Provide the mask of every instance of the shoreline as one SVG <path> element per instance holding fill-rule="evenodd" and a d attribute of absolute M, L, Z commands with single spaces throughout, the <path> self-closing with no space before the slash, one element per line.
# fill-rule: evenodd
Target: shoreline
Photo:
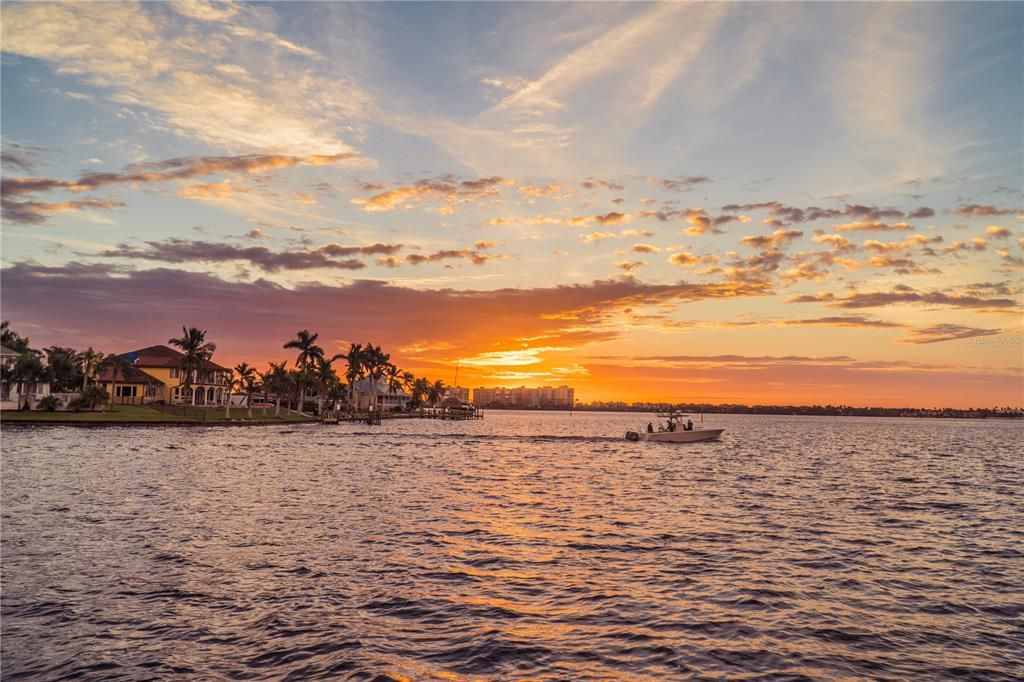
<path fill-rule="evenodd" d="M 0 419 L 0 429 L 11 427 L 62 426 L 85 427 L 89 428 L 104 427 L 129 426 L 135 427 L 144 426 L 158 427 L 163 426 L 217 427 L 291 426 L 296 425 L 319 424 L 316 419 L 284 421 L 213 421 L 175 420 L 157 421 L 122 420 L 84 420 Z"/>

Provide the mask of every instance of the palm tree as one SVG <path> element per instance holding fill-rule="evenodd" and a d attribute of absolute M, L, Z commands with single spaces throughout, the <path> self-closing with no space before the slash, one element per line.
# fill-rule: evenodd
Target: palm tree
<path fill-rule="evenodd" d="M 234 373 L 229 371 L 227 375 L 227 380 L 225 408 L 225 419 L 230 419 L 230 414 L 232 391 L 237 382 L 234 376 Z"/>
<path fill-rule="evenodd" d="M 103 358 L 103 354 L 97 352 L 90 346 L 87 350 L 79 354 L 79 359 L 82 378 L 82 392 L 84 393 L 91 375 L 97 370 L 97 365 Z"/>
<path fill-rule="evenodd" d="M 428 396 L 431 403 L 435 404 L 441 400 L 447 388 L 442 380 L 438 379 L 432 384 L 428 390 Z"/>
<path fill-rule="evenodd" d="M 264 420 L 267 416 L 267 409 L 268 405 L 267 398 L 269 394 L 268 392 L 268 388 L 265 374 L 258 371 L 256 371 L 256 378 L 259 382 L 256 386 L 263 395 L 263 399 L 261 402 L 261 415 Z"/>
<path fill-rule="evenodd" d="M 414 377 L 409 387 L 413 402 L 417 407 L 421 405 L 429 393 L 432 385 L 429 380 L 423 377 L 417 378 Z"/>
<path fill-rule="evenodd" d="M 340 357 L 340 355 L 336 355 L 328 359 L 322 355 L 316 358 L 312 373 L 316 380 L 318 385 L 318 401 L 317 414 L 322 416 L 323 410 L 323 403 L 325 395 L 330 387 L 338 383 L 338 377 L 333 367 L 332 363 Z"/>
<path fill-rule="evenodd" d="M 47 364 L 50 370 L 53 391 L 59 393 L 70 392 L 78 385 L 81 360 L 78 352 L 69 347 L 52 346 L 44 349 L 47 357 Z"/>
<path fill-rule="evenodd" d="M 304 388 L 309 379 L 309 372 L 305 369 L 296 368 L 287 372 L 287 384 L 289 395 L 289 405 L 294 401 L 298 409 L 294 410 L 304 415 L 305 413 L 302 409 L 304 397 Z"/>
<path fill-rule="evenodd" d="M 12 376 L 14 380 L 24 384 L 25 389 L 19 397 L 18 410 L 30 409 L 30 396 L 35 393 L 37 384 L 49 380 L 50 376 L 48 369 L 44 366 L 38 354 L 30 351 L 24 351 L 16 360 L 13 369 Z M 20 399 L 23 395 L 25 399 L 23 408 Z"/>
<path fill-rule="evenodd" d="M 167 342 L 179 349 L 183 354 L 181 367 L 185 375 L 183 383 L 184 390 L 188 401 L 195 402 L 192 393 L 192 385 L 195 373 L 209 362 L 216 348 L 215 344 L 206 342 L 206 330 L 200 330 L 194 327 L 186 329 L 183 325 L 182 330 L 184 335 L 180 338 L 172 338 Z"/>
<path fill-rule="evenodd" d="M 4 320 L 0 322 L 0 343 L 9 348 L 20 353 L 28 352 L 30 350 L 29 345 L 29 339 L 26 337 L 22 337 L 16 332 L 11 329 L 7 320 Z"/>
<path fill-rule="evenodd" d="M 388 394 L 397 394 L 403 387 L 406 381 L 405 376 L 407 373 L 402 370 L 392 363 L 388 363 L 384 369 L 384 378 L 386 382 Z"/>
<path fill-rule="evenodd" d="M 364 350 L 364 358 L 363 362 L 371 387 L 371 406 L 376 409 L 378 385 L 390 363 L 390 355 L 383 352 L 380 346 L 375 346 L 371 343 L 367 343 Z"/>
<path fill-rule="evenodd" d="M 296 338 L 284 344 L 283 348 L 299 349 L 296 365 L 298 370 L 309 370 L 319 358 L 324 356 L 323 348 L 315 344 L 319 333 L 311 333 L 304 329 L 297 332 Z M 305 395 L 305 384 L 301 383 L 299 387 L 299 412 L 303 412 Z"/>
<path fill-rule="evenodd" d="M 248 410 L 248 417 L 252 419 L 252 394 L 255 387 L 256 374 L 256 370 L 243 361 L 233 369 L 238 375 L 237 383 L 245 391 L 246 395 Z"/>
<path fill-rule="evenodd" d="M 331 411 L 333 412 L 337 410 L 338 402 L 347 395 L 347 385 L 337 381 L 330 385 L 327 392 L 327 396 L 331 403 Z"/>
<path fill-rule="evenodd" d="M 355 343 L 351 343 L 348 352 L 338 356 L 346 360 L 347 364 L 346 374 L 345 375 L 349 390 L 349 411 L 354 413 L 354 397 L 355 385 L 359 378 L 363 375 L 364 369 L 365 352 L 362 344 Z"/>
<path fill-rule="evenodd" d="M 287 389 L 288 371 L 286 368 L 287 362 L 275 363 L 271 362 L 266 373 L 262 374 L 265 390 L 273 393 L 275 401 L 275 416 L 280 417 L 281 395 Z"/>
<path fill-rule="evenodd" d="M 111 412 L 113 409 L 114 401 L 114 397 L 116 393 L 117 381 L 119 377 L 126 377 L 128 372 L 132 368 L 132 364 L 123 356 L 113 353 L 103 357 L 98 366 L 99 370 L 106 369 L 110 369 L 112 374 L 111 381 L 111 387 L 109 399 Z"/>

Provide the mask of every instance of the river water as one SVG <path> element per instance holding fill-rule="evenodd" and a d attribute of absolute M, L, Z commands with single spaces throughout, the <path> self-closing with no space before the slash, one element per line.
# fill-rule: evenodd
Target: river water
<path fill-rule="evenodd" d="M 398 421 L 369 426 L 5 428 L 2 435 L 2 670 L 3 679 L 350 679 L 355 680 L 858 679 L 1024 679 L 1024 424 L 996 421 L 730 416 L 707 418 L 727 430 L 718 443 L 668 445 L 626 442 L 621 434 L 647 422 L 634 414 L 492 412 L 478 422 Z"/>

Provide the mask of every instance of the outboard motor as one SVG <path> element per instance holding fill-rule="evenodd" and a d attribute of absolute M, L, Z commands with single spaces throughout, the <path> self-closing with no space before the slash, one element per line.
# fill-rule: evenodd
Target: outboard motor
<path fill-rule="evenodd" d="M 640 441 L 640 434 L 634 431 L 626 431 L 625 438 L 630 441 Z"/>

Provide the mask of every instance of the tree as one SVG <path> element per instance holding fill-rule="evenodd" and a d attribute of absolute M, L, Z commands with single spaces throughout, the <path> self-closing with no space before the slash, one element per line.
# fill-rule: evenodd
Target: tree
<path fill-rule="evenodd" d="M 79 353 L 70 347 L 52 346 L 44 350 L 47 357 L 47 364 L 51 371 L 52 390 L 59 393 L 71 392 L 76 389 L 79 384 L 81 371 L 81 361 Z"/>
<path fill-rule="evenodd" d="M 97 406 L 106 403 L 109 399 L 109 393 L 99 385 L 93 384 L 86 387 L 83 391 L 79 400 L 81 404 L 89 408 L 90 411 L 94 411 Z"/>
<path fill-rule="evenodd" d="M 20 354 L 14 364 L 12 377 L 15 381 L 24 384 L 24 390 L 19 397 L 18 409 L 30 410 L 30 395 L 35 393 L 35 389 L 39 383 L 48 381 L 50 377 L 49 371 L 43 364 L 38 354 L 30 351 L 25 351 Z M 24 397 L 24 404 L 21 403 L 21 397 Z"/>
<path fill-rule="evenodd" d="M 307 373 L 317 360 L 325 355 L 323 349 L 315 343 L 318 337 L 318 333 L 312 333 L 304 329 L 297 332 L 296 338 L 284 344 L 283 348 L 299 350 L 296 365 L 298 371 L 303 371 Z M 305 377 L 299 385 L 299 412 L 304 412 L 305 386 Z"/>
<path fill-rule="evenodd" d="M 103 354 L 96 351 L 90 346 L 87 350 L 79 354 L 80 369 L 82 377 L 82 391 L 84 395 L 89 379 L 97 369 L 97 365 L 103 359 Z"/>
<path fill-rule="evenodd" d="M 388 394 L 393 394 L 397 393 L 402 389 L 405 382 L 405 375 L 408 374 L 392 363 L 388 363 L 384 369 L 384 378 L 386 382 Z"/>
<path fill-rule="evenodd" d="M 183 325 L 182 330 L 182 337 L 169 339 L 168 343 L 178 348 L 183 355 L 181 368 L 185 376 L 182 383 L 184 392 L 187 396 L 187 402 L 194 402 L 194 397 L 192 393 L 192 386 L 196 372 L 204 367 L 210 360 L 216 348 L 215 344 L 206 342 L 207 330 L 200 330 L 194 327 L 186 329 Z"/>
<path fill-rule="evenodd" d="M 440 379 L 431 384 L 428 390 L 428 396 L 431 403 L 435 404 L 441 400 L 447 388 L 442 380 Z"/>
<path fill-rule="evenodd" d="M 274 395 L 275 403 L 275 416 L 280 416 L 281 398 L 281 394 L 288 390 L 288 371 L 286 368 L 287 362 L 275 363 L 271 362 L 266 373 L 262 374 L 265 390 Z"/>
<path fill-rule="evenodd" d="M 255 383 L 257 374 L 255 369 L 243 361 L 233 369 L 238 375 L 237 381 L 239 386 L 246 394 L 246 399 L 248 410 L 248 417 L 252 419 L 252 394 L 255 388 Z"/>
<path fill-rule="evenodd" d="M 427 378 L 422 377 L 418 378 L 414 378 L 409 387 L 413 404 L 418 407 L 422 404 L 429 394 L 432 386 L 431 382 Z"/>
<path fill-rule="evenodd" d="M 365 353 L 362 344 L 352 343 L 348 352 L 338 356 L 347 361 L 346 380 L 349 390 L 349 411 L 355 412 L 354 398 L 355 384 L 362 377 L 364 370 Z"/>
<path fill-rule="evenodd" d="M 230 419 L 230 414 L 232 391 L 237 382 L 233 373 L 229 371 L 227 375 L 227 382 L 225 406 L 225 419 Z"/>
<path fill-rule="evenodd" d="M 99 365 L 100 370 L 106 369 L 110 369 L 112 374 L 111 383 L 111 389 L 109 395 L 110 407 L 113 411 L 114 398 L 116 394 L 117 381 L 119 377 L 125 378 L 128 372 L 132 367 L 131 363 L 123 356 L 114 353 L 106 355 L 100 362 Z"/>
<path fill-rule="evenodd" d="M 383 352 L 380 346 L 375 346 L 371 343 L 367 343 L 364 349 L 364 356 L 363 363 L 371 388 L 371 407 L 376 408 L 378 385 L 390 363 L 390 355 Z"/>
<path fill-rule="evenodd" d="M 323 410 L 323 401 L 329 389 L 336 384 L 339 383 L 339 379 L 333 367 L 333 362 L 338 359 L 341 355 L 336 355 L 328 359 L 322 355 L 315 359 L 315 364 L 313 368 L 313 375 L 318 385 L 318 401 L 317 414 L 322 416 Z"/>
<path fill-rule="evenodd" d="M 304 388 L 309 380 L 309 373 L 306 369 L 295 368 L 287 372 L 287 381 L 286 385 L 289 390 L 289 404 L 294 402 L 296 406 L 296 411 L 304 415 L 304 411 L 302 410 L 304 398 Z"/>
<path fill-rule="evenodd" d="M 0 344 L 20 353 L 28 352 L 30 350 L 28 337 L 22 337 L 16 332 L 11 329 L 7 320 L 4 320 L 0 322 Z"/>

